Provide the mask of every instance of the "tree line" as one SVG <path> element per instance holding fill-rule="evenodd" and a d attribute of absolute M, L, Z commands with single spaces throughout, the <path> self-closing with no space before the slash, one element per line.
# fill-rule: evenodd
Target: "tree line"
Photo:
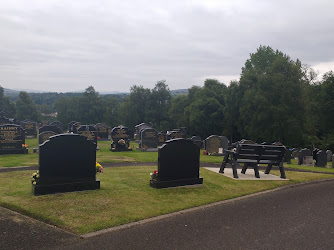
<path fill-rule="evenodd" d="M 131 128 L 142 122 L 150 123 L 155 128 L 160 131 L 164 131 L 185 126 L 189 136 L 198 135 L 204 138 L 213 134 L 227 136 L 233 142 L 244 138 L 259 142 L 280 142 L 289 147 L 315 147 L 334 150 L 334 73 L 330 71 L 323 75 L 322 79 L 318 80 L 316 72 L 311 68 L 302 64 L 298 59 L 294 61 L 289 56 L 278 50 L 274 50 L 268 46 L 260 46 L 255 53 L 251 53 L 242 70 L 239 81 L 232 81 L 228 86 L 215 79 L 206 79 L 203 86 L 193 86 L 189 89 L 187 94 L 172 95 L 165 80 L 158 81 L 153 89 L 145 88 L 139 84 L 131 87 L 129 95 L 100 95 L 91 85 L 81 94 L 65 95 L 49 98 L 49 103 L 35 103 L 30 95 L 25 92 L 20 92 L 18 99 L 14 102 L 4 95 L 2 87 L 0 90 L 0 109 L 4 109 L 7 117 L 14 117 L 20 120 L 29 119 L 40 121 L 43 111 L 57 111 L 57 119 L 66 125 L 71 121 L 79 121 L 86 124 L 94 124 L 102 121 L 112 127 L 122 124 Z"/>

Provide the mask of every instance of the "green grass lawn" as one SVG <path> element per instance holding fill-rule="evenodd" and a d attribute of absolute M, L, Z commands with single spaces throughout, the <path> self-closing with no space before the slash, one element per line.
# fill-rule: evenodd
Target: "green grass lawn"
<path fill-rule="evenodd" d="M 199 187 L 183 187 L 164 189 L 154 189 L 149 186 L 150 173 L 157 167 L 114 167 L 105 169 L 105 173 L 97 175 L 101 182 L 101 190 L 66 193 L 40 196 L 32 196 L 30 177 L 33 171 L 23 171 L 0 173 L 0 205 L 77 233 L 86 233 L 168 213 L 232 198 L 273 188 L 294 183 L 333 177 L 332 175 L 311 173 L 287 172 L 288 181 L 237 181 L 201 168 L 200 176 L 204 178 L 204 184 Z M 271 172 L 278 175 L 278 171 Z"/>
<path fill-rule="evenodd" d="M 110 141 L 98 141 L 98 145 L 100 149 L 97 153 L 97 160 L 99 163 L 118 162 L 157 162 L 158 158 L 158 152 L 144 152 L 137 150 L 138 144 L 132 141 L 130 145 L 133 149 L 133 151 L 121 152 L 110 152 Z M 26 139 L 26 143 L 29 149 L 29 153 L 24 155 L 19 154 L 11 155 L 0 155 L 0 167 L 5 167 L 28 166 L 38 166 L 38 154 L 33 152 L 33 148 L 38 148 L 38 144 L 37 137 L 33 139 Z M 203 155 L 203 151 L 201 151 L 201 161 L 203 162 L 222 163 L 222 156 L 213 156 Z"/>

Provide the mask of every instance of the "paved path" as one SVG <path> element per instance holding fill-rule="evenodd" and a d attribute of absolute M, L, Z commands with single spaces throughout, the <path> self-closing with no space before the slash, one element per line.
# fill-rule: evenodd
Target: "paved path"
<path fill-rule="evenodd" d="M 332 249 L 334 245 L 334 180 L 299 185 L 257 195 L 246 198 L 236 199 L 222 204 L 171 216 L 164 219 L 139 224 L 132 227 L 84 239 L 4 209 L 0 209 L 0 230 L 1 236 L 0 249 L 48 249 L 52 248 L 59 249 L 220 249 L 224 248 L 231 249 Z"/>
<path fill-rule="evenodd" d="M 79 241 L 69 245 L 60 247 L 60 249 L 188 249 L 219 249 L 223 248 L 232 249 L 333 249 L 334 245 L 334 180 L 286 188 L 245 199 L 240 199 L 220 205 L 198 210 L 191 212 L 144 224 Z"/>

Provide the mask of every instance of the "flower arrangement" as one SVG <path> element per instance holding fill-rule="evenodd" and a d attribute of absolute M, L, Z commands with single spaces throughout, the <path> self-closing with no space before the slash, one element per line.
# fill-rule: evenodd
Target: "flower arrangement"
<path fill-rule="evenodd" d="M 26 144 L 22 144 L 23 149 L 24 148 L 27 148 L 29 146 Z"/>
<path fill-rule="evenodd" d="M 102 138 L 99 136 L 97 136 L 97 139 L 100 140 Z"/>
<path fill-rule="evenodd" d="M 102 165 L 100 165 L 97 161 L 96 164 L 96 173 L 103 173 L 103 169 Z"/>
<path fill-rule="evenodd" d="M 157 180 L 158 176 L 158 171 L 156 170 L 152 173 L 150 173 L 151 179 L 152 180 Z"/>
<path fill-rule="evenodd" d="M 120 139 L 118 142 L 118 144 L 123 145 L 121 146 L 125 146 L 125 144 L 126 144 L 124 139 Z"/>
<path fill-rule="evenodd" d="M 31 177 L 31 181 L 34 186 L 38 184 L 39 183 L 39 179 L 40 175 L 39 177 L 39 171 L 38 171 L 34 173 L 33 173 Z"/>

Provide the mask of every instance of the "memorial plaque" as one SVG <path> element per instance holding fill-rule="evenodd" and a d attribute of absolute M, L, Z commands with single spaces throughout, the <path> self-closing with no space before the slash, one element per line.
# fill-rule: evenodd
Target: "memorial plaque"
<path fill-rule="evenodd" d="M 157 148 L 158 146 L 158 133 L 155 129 L 151 128 L 148 128 L 141 130 L 140 144 L 140 148 L 144 150 L 146 150 L 150 148 Z"/>
<path fill-rule="evenodd" d="M 77 134 L 78 134 L 87 138 L 87 140 L 93 142 L 97 147 L 97 131 L 95 127 L 91 125 L 81 125 L 77 130 Z"/>
<path fill-rule="evenodd" d="M 203 178 L 199 177 L 200 149 L 197 145 L 195 145 L 192 141 L 184 139 L 175 139 L 167 141 L 163 146 L 159 148 L 158 153 L 158 177 L 150 181 L 150 186 L 157 188 L 162 188 L 179 186 L 199 184 L 203 184 Z"/>
<path fill-rule="evenodd" d="M 48 141 L 50 137 L 59 134 L 52 131 L 45 131 L 41 133 L 39 133 L 38 137 L 39 145 L 44 143 L 47 139 Z"/>
<path fill-rule="evenodd" d="M 0 125 L 0 154 L 24 154 L 28 153 L 28 151 L 25 144 L 25 132 L 23 128 L 21 126 L 12 124 L 7 124 L 9 125 Z"/>
<path fill-rule="evenodd" d="M 206 150 L 209 155 L 219 155 L 219 148 L 223 148 L 223 144 L 221 138 L 218 136 L 216 135 L 212 135 L 205 139 L 205 148 Z"/>
<path fill-rule="evenodd" d="M 96 145 L 86 139 L 86 137 L 75 134 L 61 134 L 52 137 L 39 146 L 39 183 L 32 188 L 35 195 L 49 194 L 51 193 L 98 189 L 100 188 L 100 181 L 96 179 Z"/>

